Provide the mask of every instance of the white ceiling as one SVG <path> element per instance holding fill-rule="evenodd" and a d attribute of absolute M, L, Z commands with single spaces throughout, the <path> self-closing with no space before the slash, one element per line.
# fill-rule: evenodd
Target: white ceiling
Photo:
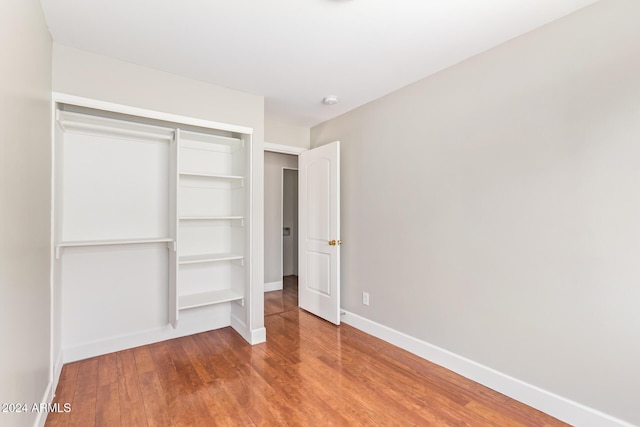
<path fill-rule="evenodd" d="M 268 117 L 298 125 L 311 126 L 336 116 L 590 4 L 597 0 L 41 0 L 48 24 L 55 42 L 222 86 L 265 96 L 266 113 Z M 321 103 L 326 95 L 336 95 L 341 101 L 332 107 Z"/>

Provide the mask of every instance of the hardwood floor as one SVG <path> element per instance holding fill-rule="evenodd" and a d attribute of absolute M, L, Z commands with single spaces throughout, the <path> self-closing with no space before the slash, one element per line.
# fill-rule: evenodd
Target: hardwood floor
<path fill-rule="evenodd" d="M 54 403 L 71 403 L 71 413 L 49 413 L 46 426 L 200 426 L 227 425 L 250 426 L 309 426 L 344 425 L 395 426 L 562 426 L 567 425 L 551 417 L 344 324 L 337 327 L 297 308 L 297 284 L 294 278 L 285 279 L 284 290 L 265 294 L 265 322 L 268 342 L 250 347 L 231 327 L 136 348 L 68 364 L 64 366 Z"/>
<path fill-rule="evenodd" d="M 264 310 L 265 316 L 276 314 L 295 309 L 297 309 L 298 303 L 298 294 L 297 289 L 298 287 L 297 276 L 285 276 L 283 279 L 283 289 L 279 291 L 266 292 L 264 298 Z"/>

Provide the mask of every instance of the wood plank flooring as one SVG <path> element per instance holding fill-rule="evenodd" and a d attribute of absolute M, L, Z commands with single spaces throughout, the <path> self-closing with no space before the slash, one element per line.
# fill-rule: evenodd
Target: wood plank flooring
<path fill-rule="evenodd" d="M 298 303 L 298 290 L 297 276 L 285 276 L 283 279 L 283 289 L 279 291 L 266 292 L 264 296 L 264 310 L 265 316 L 282 313 L 282 312 L 297 309 Z"/>
<path fill-rule="evenodd" d="M 558 420 L 344 324 L 337 327 L 297 308 L 297 285 L 295 277 L 285 279 L 283 291 L 270 292 L 265 295 L 265 322 L 268 342 L 251 347 L 230 327 L 127 350 L 64 365 L 54 403 L 72 403 L 71 413 L 49 413 L 46 426 L 330 426 L 334 425 L 401 426 L 566 426 Z"/>

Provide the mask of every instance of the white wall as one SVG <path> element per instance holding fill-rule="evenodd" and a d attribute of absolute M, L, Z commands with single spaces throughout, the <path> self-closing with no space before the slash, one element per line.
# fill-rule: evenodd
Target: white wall
<path fill-rule="evenodd" d="M 280 120 L 266 116 L 265 119 L 265 141 L 275 144 L 285 145 L 308 149 L 310 145 L 310 128 L 299 126 L 284 122 Z"/>
<path fill-rule="evenodd" d="M 264 190 L 265 194 L 264 211 L 264 280 L 265 284 L 280 282 L 282 281 L 282 250 L 281 243 L 282 227 L 281 223 L 282 207 L 282 167 L 297 168 L 298 162 L 297 156 L 270 152 L 264 152 Z"/>
<path fill-rule="evenodd" d="M 263 170 L 264 116 L 264 97 L 225 88 L 136 65 L 115 59 L 60 45 L 54 43 L 53 56 L 53 90 L 56 92 L 184 116 L 253 128 L 253 166 L 252 205 L 253 219 L 251 224 L 253 236 L 252 263 L 252 296 L 250 304 L 245 309 L 236 304 L 231 304 L 232 316 L 250 327 L 246 334 L 256 334 L 264 336 L 263 319 L 263 194 L 261 182 Z M 197 310 L 189 310 L 188 315 L 198 316 Z"/>
<path fill-rule="evenodd" d="M 264 97 L 229 89 L 175 75 L 54 43 L 53 86 L 54 91 L 105 101 L 225 123 L 251 127 L 262 142 L 264 134 Z"/>
<path fill-rule="evenodd" d="M 298 171 L 294 170 L 285 169 L 283 176 L 283 214 L 283 227 L 288 227 L 290 230 L 290 236 L 283 236 L 283 256 L 283 276 L 294 275 L 298 275 Z"/>
<path fill-rule="evenodd" d="M 640 1 L 608 0 L 594 5 L 312 129 L 312 147 L 336 140 L 342 141 L 342 293 L 344 309 L 463 356 L 521 380 L 632 423 L 640 424 L 638 401 L 640 394 L 640 309 L 640 190 Z M 370 307 L 361 305 L 361 292 L 370 292 Z"/>
<path fill-rule="evenodd" d="M 4 1 L 0 15 L 0 55 L 2 59 L 0 70 L 0 123 L 3 133 L 0 151 L 0 321 L 3 329 L 0 339 L 0 403 L 35 403 L 44 400 L 50 378 L 50 264 L 51 124 L 50 100 L 51 84 L 51 40 L 38 0 Z M 33 425 L 38 414 L 29 412 L 20 414 L 0 413 L 0 426 L 22 426 Z"/>

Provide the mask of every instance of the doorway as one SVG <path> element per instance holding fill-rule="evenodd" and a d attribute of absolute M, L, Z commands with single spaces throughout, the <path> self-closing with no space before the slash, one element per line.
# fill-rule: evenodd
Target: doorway
<path fill-rule="evenodd" d="M 298 169 L 284 168 L 282 170 L 282 237 L 282 277 L 298 276 Z"/>
<path fill-rule="evenodd" d="M 275 245 L 276 240 L 272 241 L 268 237 L 272 228 L 281 237 L 283 232 L 291 236 L 291 231 L 282 226 L 277 230 L 269 225 L 270 210 L 281 210 L 280 203 L 283 199 L 282 193 L 269 197 L 268 177 L 273 173 L 276 165 L 269 161 L 280 153 L 293 154 L 286 157 L 296 161 L 295 166 L 300 168 L 298 196 L 299 238 L 294 240 L 299 241 L 299 272 L 298 306 L 303 309 L 336 325 L 340 325 L 340 247 L 342 243 L 340 236 L 340 141 L 334 141 L 312 149 L 293 150 L 289 147 L 265 143 L 265 266 L 265 275 L 264 288 L 265 292 L 282 289 L 284 269 L 281 258 L 284 245 L 282 241 L 278 240 L 279 245 L 270 253 L 268 246 Z M 275 260 L 274 269 L 277 273 L 277 282 L 270 282 L 267 276 L 269 269 L 268 258 Z M 285 165 L 282 172 L 284 188 L 284 169 L 294 169 Z"/>
<path fill-rule="evenodd" d="M 265 316 L 297 309 L 298 305 L 298 169 L 283 167 L 281 177 L 281 231 L 281 271 L 282 289 L 265 293 L 264 306 Z"/>
<path fill-rule="evenodd" d="M 298 156 L 293 154 L 265 151 L 264 166 L 264 231 L 264 312 L 266 316 L 298 307 L 297 289 L 298 241 Z"/>

